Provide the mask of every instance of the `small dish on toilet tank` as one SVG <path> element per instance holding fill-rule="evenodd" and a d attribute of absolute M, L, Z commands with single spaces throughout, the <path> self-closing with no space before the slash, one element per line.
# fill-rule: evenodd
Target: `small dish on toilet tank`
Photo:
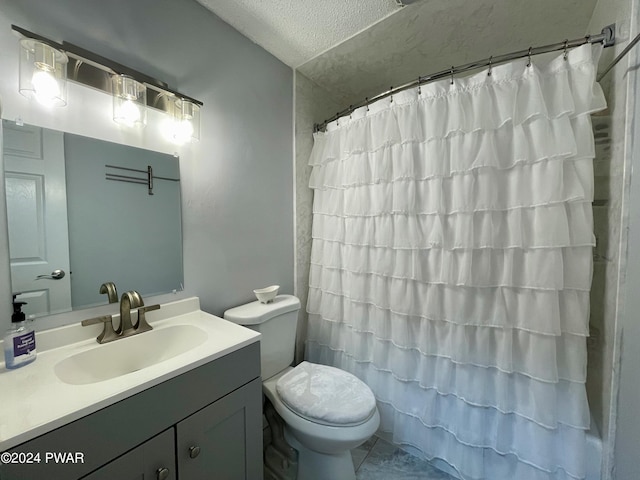
<path fill-rule="evenodd" d="M 254 293 L 259 301 L 264 304 L 272 302 L 277 295 L 279 289 L 279 285 L 273 285 L 268 287 L 253 290 Z"/>

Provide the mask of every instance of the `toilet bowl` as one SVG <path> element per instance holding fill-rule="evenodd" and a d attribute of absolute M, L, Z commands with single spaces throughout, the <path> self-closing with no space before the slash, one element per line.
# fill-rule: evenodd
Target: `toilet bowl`
<path fill-rule="evenodd" d="M 330 479 L 355 480 L 355 473 L 350 451 L 370 438 L 379 427 L 380 419 L 373 394 L 365 384 L 349 373 L 333 367 L 304 362 L 292 368 L 298 312 L 301 303 L 295 296 L 280 295 L 270 304 L 254 302 L 227 310 L 223 318 L 261 332 L 261 370 L 263 382 L 263 392 L 284 422 L 284 432 L 287 443 L 298 451 L 298 480 L 325 480 Z"/>
<path fill-rule="evenodd" d="M 380 422 L 379 412 L 375 406 L 362 421 L 343 424 L 322 422 L 301 415 L 288 406 L 279 395 L 277 389 L 278 380 L 294 369 L 290 367 L 284 371 L 263 382 L 263 392 L 272 404 L 284 422 L 286 441 L 299 452 L 298 462 L 299 466 L 298 479 L 302 480 L 317 479 L 338 479 L 351 480 L 356 478 L 350 450 L 362 444 L 376 432 Z"/>

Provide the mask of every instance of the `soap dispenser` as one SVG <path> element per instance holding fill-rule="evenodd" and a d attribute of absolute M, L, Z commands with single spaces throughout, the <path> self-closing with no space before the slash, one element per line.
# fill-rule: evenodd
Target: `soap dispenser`
<path fill-rule="evenodd" d="M 16 301 L 16 295 L 13 295 L 13 313 L 11 319 L 12 325 L 5 335 L 3 341 L 4 345 L 5 363 L 6 368 L 11 369 L 19 368 L 32 362 L 36 359 L 36 349 L 35 332 L 33 328 L 26 323 L 25 314 L 21 311 L 22 307 L 27 302 Z"/>

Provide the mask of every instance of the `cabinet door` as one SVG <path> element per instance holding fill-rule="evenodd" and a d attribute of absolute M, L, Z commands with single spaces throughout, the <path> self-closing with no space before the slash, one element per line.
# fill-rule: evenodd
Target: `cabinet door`
<path fill-rule="evenodd" d="M 175 429 L 171 428 L 114 460 L 82 479 L 86 480 L 176 480 L 174 433 Z"/>
<path fill-rule="evenodd" d="M 262 414 L 261 410 L 262 394 L 261 380 L 258 378 L 192 415 L 177 425 L 177 458 L 180 480 L 254 480 L 263 478 L 262 451 Z"/>

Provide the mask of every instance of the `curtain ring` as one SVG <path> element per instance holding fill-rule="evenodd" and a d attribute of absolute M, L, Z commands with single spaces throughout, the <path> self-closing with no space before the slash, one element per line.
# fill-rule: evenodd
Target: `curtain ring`
<path fill-rule="evenodd" d="M 450 84 L 453 85 L 454 83 L 454 71 L 455 67 L 453 66 L 452 65 L 450 72 L 451 79 L 450 80 Z"/>
<path fill-rule="evenodd" d="M 352 114 L 354 110 L 353 109 L 353 105 L 349 105 L 349 117 L 351 121 L 352 117 Z"/>
<path fill-rule="evenodd" d="M 390 86 L 389 91 L 391 92 L 390 97 L 390 103 L 393 103 L 393 86 Z"/>
<path fill-rule="evenodd" d="M 336 112 L 336 126 L 339 126 L 339 112 Z"/>
<path fill-rule="evenodd" d="M 418 80 L 418 86 L 417 91 L 419 97 L 421 94 L 421 78 L 419 75 Z"/>
<path fill-rule="evenodd" d="M 365 97 L 366 111 L 369 112 L 369 102 L 368 97 Z"/>
<path fill-rule="evenodd" d="M 527 67 L 530 67 L 532 64 L 531 56 L 532 52 L 532 47 L 529 47 L 528 52 L 528 60 Z"/>
<path fill-rule="evenodd" d="M 564 44 L 564 52 L 563 59 L 566 61 L 568 57 L 568 39 L 565 39 Z"/>
<path fill-rule="evenodd" d="M 492 74 L 492 58 L 494 57 L 490 56 L 489 63 L 488 76 L 491 76 Z"/>

